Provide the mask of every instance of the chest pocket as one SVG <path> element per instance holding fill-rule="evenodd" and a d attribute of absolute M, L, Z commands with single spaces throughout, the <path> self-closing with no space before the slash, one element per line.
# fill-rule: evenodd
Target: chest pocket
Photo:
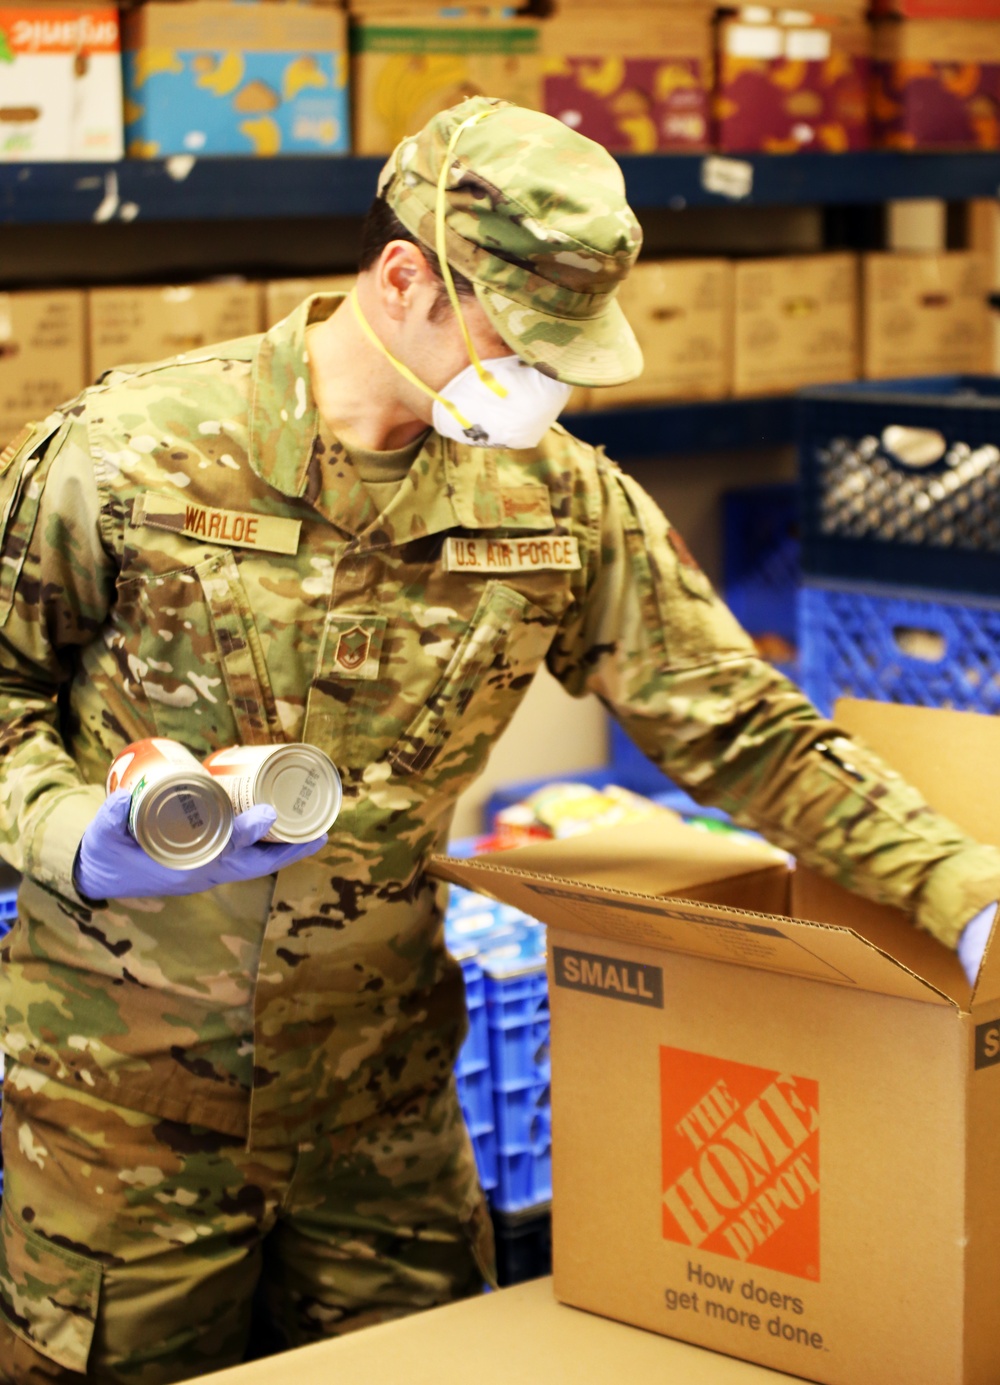
<path fill-rule="evenodd" d="M 521 593 L 493 581 L 487 585 L 476 613 L 434 689 L 387 757 L 395 772 L 408 775 L 425 771 L 436 763 L 448 746 L 449 771 L 461 777 L 485 758 L 490 744 L 508 722 L 548 649 L 558 622 Z"/>
<path fill-rule="evenodd" d="M 220 552 L 193 566 L 171 572 L 143 582 L 139 604 L 141 623 L 137 672 L 159 734 L 176 737 L 194 749 L 207 751 L 227 743 L 260 744 L 283 740 L 267 670 L 264 650 L 233 553 Z"/>

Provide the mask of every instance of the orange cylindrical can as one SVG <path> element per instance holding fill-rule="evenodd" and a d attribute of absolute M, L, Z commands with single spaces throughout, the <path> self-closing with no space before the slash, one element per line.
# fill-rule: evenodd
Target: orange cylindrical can
<path fill-rule="evenodd" d="M 288 843 L 306 842 L 328 831 L 339 814 L 342 800 L 342 786 L 338 771 L 326 753 L 307 742 L 259 746 L 233 746 L 214 752 L 203 763 L 205 769 L 223 786 L 236 812 L 243 812 L 257 804 L 269 804 L 275 808 L 277 819 L 264 840 Z"/>
<path fill-rule="evenodd" d="M 194 869 L 211 861 L 221 853 L 232 835 L 234 816 L 232 805 L 224 790 L 185 746 L 169 738 L 153 737 L 129 744 L 116 756 L 108 772 L 106 787 L 109 794 L 122 787 L 131 793 L 128 827 L 132 836 L 153 860 L 176 869 Z"/>

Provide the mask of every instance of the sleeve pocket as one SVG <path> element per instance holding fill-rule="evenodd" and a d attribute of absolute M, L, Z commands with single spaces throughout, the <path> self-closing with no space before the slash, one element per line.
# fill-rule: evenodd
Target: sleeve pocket
<path fill-rule="evenodd" d="M 0 1312 L 13 1332 L 36 1351 L 58 1365 L 81 1374 L 85 1374 L 95 1326 L 101 1280 L 101 1267 L 97 1262 L 53 1244 L 23 1225 L 5 1199 L 0 1206 Z"/>

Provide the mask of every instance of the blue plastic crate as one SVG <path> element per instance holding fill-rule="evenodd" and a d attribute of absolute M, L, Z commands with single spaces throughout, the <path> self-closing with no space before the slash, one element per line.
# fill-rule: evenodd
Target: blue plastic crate
<path fill-rule="evenodd" d="M 17 918 L 17 888 L 0 889 L 0 937 L 7 933 Z"/>
<path fill-rule="evenodd" d="M 494 1090 L 503 1090 L 540 1082 L 548 1083 L 551 1071 L 549 1052 L 550 1025 L 546 971 L 542 969 L 520 975 L 498 976 L 486 975 L 487 1014 Z"/>
<path fill-rule="evenodd" d="M 505 1150 L 517 1150 L 530 1149 L 545 1156 L 551 1147 L 551 1090 L 548 1080 L 495 1092 L 494 1101 L 498 1147 Z"/>
<path fill-rule="evenodd" d="M 545 969 L 491 975 L 487 960 L 485 978 L 493 1080 L 493 1101 L 497 1141 L 497 1185 L 491 1198 L 494 1208 L 511 1213 L 536 1206 L 551 1199 L 551 1120 L 548 986 Z"/>
<path fill-rule="evenodd" d="M 498 1145 L 497 1158 L 498 1181 L 491 1200 L 497 1211 L 510 1213 L 537 1207 L 552 1200 L 551 1145 L 544 1151 L 528 1149 L 506 1149 Z"/>
<path fill-rule="evenodd" d="M 723 497 L 723 596 L 741 625 L 753 636 L 775 635 L 793 647 L 797 642 L 797 595 L 801 580 L 801 551 L 798 515 L 798 487 L 792 482 L 730 491 Z"/>
<path fill-rule="evenodd" d="M 800 610 L 805 691 L 827 715 L 840 696 L 973 711 L 989 714 L 1000 712 L 1000 603 L 986 603 L 977 598 L 960 599 L 950 594 L 853 585 L 808 583 L 802 590 Z"/>
<path fill-rule="evenodd" d="M 983 594 L 1000 593 L 1000 377 L 956 375 L 862 383 L 805 390 L 800 394 L 798 432 L 802 497 L 803 567 L 810 576 Z"/>

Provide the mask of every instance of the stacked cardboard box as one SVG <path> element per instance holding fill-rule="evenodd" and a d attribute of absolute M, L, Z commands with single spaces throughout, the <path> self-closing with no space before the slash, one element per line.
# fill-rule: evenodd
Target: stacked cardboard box
<path fill-rule="evenodd" d="M 725 152 L 793 152 L 801 149 L 831 152 L 865 149 L 870 143 L 868 104 L 870 34 L 864 19 L 857 14 L 783 10 L 754 6 L 721 18 L 717 27 L 717 71 L 714 107 L 716 147 Z"/>
<path fill-rule="evenodd" d="M 264 326 L 268 327 L 280 321 L 296 309 L 304 299 L 314 294 L 325 293 L 348 293 L 353 286 L 356 276 L 352 274 L 344 274 L 303 278 L 269 280 L 263 285 L 264 305 Z"/>
<path fill-rule="evenodd" d="M 119 13 L 115 6 L 98 3 L 40 3 L 23 5 L 0 4 L 0 161 L 100 161 L 121 159 L 123 148 Z"/>
<path fill-rule="evenodd" d="M 261 300 L 259 284 L 237 281 L 186 285 L 92 289 L 89 295 L 89 374 L 95 379 L 108 369 L 121 365 L 156 361 L 257 332 L 261 325 Z"/>
<path fill-rule="evenodd" d="M 347 97 L 346 18 L 332 5 L 293 2 L 232 4 L 224 0 L 188 0 L 182 4 L 150 0 L 124 13 L 125 120 L 129 156 L 153 158 L 176 154 L 236 154 L 257 156 L 346 153 L 349 149 Z"/>
<path fill-rule="evenodd" d="M 0 292 L 0 450 L 30 421 L 41 422 L 58 405 L 75 396 L 87 382 L 86 345 L 86 305 L 83 291 L 68 290 Z"/>
<path fill-rule="evenodd" d="M 877 20 L 874 27 L 872 109 L 875 138 L 880 145 L 903 149 L 923 148 L 1000 147 L 1000 22 L 974 19 L 910 19 L 894 17 Z"/>
<path fill-rule="evenodd" d="M 884 379 L 958 372 L 978 373 L 989 370 L 992 347 L 992 320 L 988 299 L 990 281 L 988 257 L 974 252 L 910 253 L 895 252 L 864 255 L 862 268 L 864 313 L 862 365 L 865 379 Z"/>

